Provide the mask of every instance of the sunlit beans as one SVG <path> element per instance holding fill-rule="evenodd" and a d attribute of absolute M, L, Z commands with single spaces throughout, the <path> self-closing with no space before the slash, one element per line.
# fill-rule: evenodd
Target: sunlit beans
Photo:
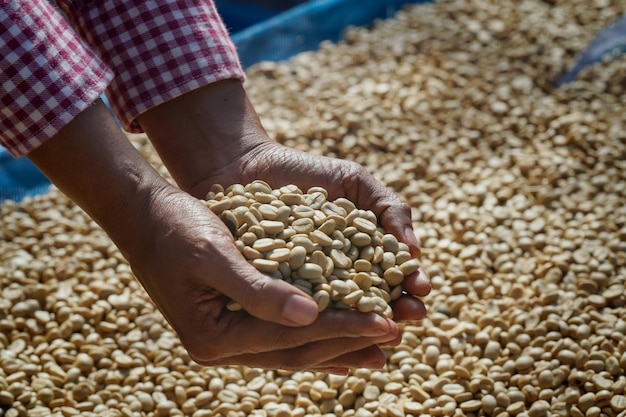
<path fill-rule="evenodd" d="M 238 226 L 235 233 L 237 247 L 248 261 L 262 272 L 279 276 L 308 293 L 312 293 L 321 311 L 327 308 L 354 308 L 364 312 L 375 312 L 391 318 L 393 312 L 386 303 L 401 296 L 401 285 L 405 276 L 415 273 L 420 265 L 417 259 L 412 259 L 405 245 L 400 243 L 393 235 L 382 233 L 377 224 L 376 216 L 370 211 L 358 209 L 346 199 L 338 199 L 333 202 L 327 201 L 327 191 L 320 187 L 313 187 L 305 193 L 293 185 L 285 186 L 269 193 L 284 205 L 278 208 L 268 204 L 267 193 L 261 194 L 262 201 L 255 200 L 255 194 L 248 190 L 270 188 L 263 181 L 255 181 L 250 184 L 230 188 L 230 192 L 220 193 L 212 192 L 207 195 L 207 205 L 220 204 L 213 212 L 219 213 L 225 222 L 231 221 L 234 216 Z M 311 285 L 330 284 L 329 290 L 323 289 L 319 295 L 306 282 Z M 284 207 L 289 208 L 290 216 L 279 221 L 279 210 Z M 230 216 L 232 206 L 236 206 L 237 215 Z M 236 202 L 226 203 L 222 201 L 234 198 Z M 247 204 L 241 198 L 248 195 Z M 214 186 L 213 190 L 219 190 L 220 186 Z"/>
<path fill-rule="evenodd" d="M 401 323 L 398 345 L 382 347 L 387 361 L 381 369 L 355 368 L 340 376 L 311 370 L 269 370 L 239 366 L 201 366 L 193 361 L 106 234 L 88 216 L 54 188 L 39 197 L 0 204 L 0 408 L 4 417 L 83 416 L 90 417 L 239 416 L 297 417 L 331 415 L 344 417 L 439 416 L 618 417 L 626 413 L 626 277 L 626 217 L 624 57 L 613 57 L 583 71 L 575 82 L 557 89 L 552 85 L 596 33 L 626 12 L 624 1 L 451 0 L 405 8 L 396 19 L 382 20 L 367 28 L 345 30 L 345 42 L 321 44 L 319 52 L 309 52 L 282 63 L 263 63 L 248 69 L 247 91 L 270 135 L 287 147 L 358 162 L 408 202 L 422 249 L 419 264 L 431 275 L 432 293 L 423 299 L 429 311 L 422 321 Z M 368 235 L 357 217 L 381 226 L 347 198 L 331 200 L 319 187 L 304 191 L 290 185 L 274 190 L 263 182 L 212 189 L 211 210 L 227 224 L 244 259 L 279 262 L 271 277 L 285 280 L 315 299 L 324 315 L 331 307 L 383 313 L 402 292 L 402 285 L 391 289 L 382 276 L 391 267 L 406 273 L 413 267 L 408 249 L 389 233 Z M 144 135 L 129 137 L 163 175 L 169 175 Z M 297 269 L 310 262 L 323 269 L 319 278 L 303 279 Z M 224 300 L 226 311 L 214 312 L 239 318 L 247 314 L 237 302 Z M 317 229 L 332 239 L 329 247 L 313 241 L 308 234 Z M 307 353 L 325 355 L 326 342 L 319 339 Z M 289 330 L 266 335 L 273 340 L 288 342 Z M 281 222 L 285 229 L 263 229 L 264 220 Z M 303 210 L 293 214 L 293 204 L 317 207 Z M 344 178 L 349 191 L 355 190 L 352 176 Z M 266 238 L 258 250 L 253 242 Z"/>

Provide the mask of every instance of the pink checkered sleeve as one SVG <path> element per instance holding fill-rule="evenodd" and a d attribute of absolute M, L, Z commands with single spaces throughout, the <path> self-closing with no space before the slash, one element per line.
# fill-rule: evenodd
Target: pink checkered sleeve
<path fill-rule="evenodd" d="M 61 15 L 45 0 L 2 0 L 0 4 L 0 143 L 15 157 L 27 154 L 52 136 L 99 97 L 113 77 L 106 65 L 92 52 L 82 44 L 80 38 L 65 22 Z"/>
<path fill-rule="evenodd" d="M 59 6 L 73 26 L 115 72 L 115 76 L 106 93 L 111 106 L 126 130 L 132 132 L 142 132 L 136 120 L 137 116 L 155 106 L 204 85 L 226 79 L 244 79 L 244 75 L 234 46 L 211 0 L 164 0 L 154 1 L 132 0 L 101 1 L 85 0 L 56 0 Z"/>

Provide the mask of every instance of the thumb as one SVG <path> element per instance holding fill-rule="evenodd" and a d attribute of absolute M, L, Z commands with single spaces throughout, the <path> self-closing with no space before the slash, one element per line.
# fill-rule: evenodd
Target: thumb
<path fill-rule="evenodd" d="M 220 291 L 238 303 L 248 313 L 260 319 L 288 326 L 305 326 L 314 322 L 318 315 L 318 307 L 316 302 L 308 295 L 294 286 L 280 279 L 275 278 L 258 271 L 254 266 L 250 265 L 237 250 L 232 259 L 236 260 L 231 265 L 231 279 L 227 279 L 220 283 Z"/>

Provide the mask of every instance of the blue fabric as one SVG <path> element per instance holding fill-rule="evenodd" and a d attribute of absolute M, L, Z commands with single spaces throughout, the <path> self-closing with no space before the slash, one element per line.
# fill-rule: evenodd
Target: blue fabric
<path fill-rule="evenodd" d="M 47 191 L 50 185 L 48 179 L 28 160 L 24 158 L 16 159 L 9 155 L 5 149 L 0 147 L 0 202 L 8 199 L 18 201 L 25 197 L 42 193 Z"/>
<path fill-rule="evenodd" d="M 262 22 L 292 7 L 305 2 L 307 0 L 216 0 L 215 3 L 221 17 L 230 33 L 236 33 L 248 27 Z"/>
<path fill-rule="evenodd" d="M 249 27 L 231 36 L 235 43 L 243 66 L 246 67 L 262 61 L 281 61 L 301 52 L 318 49 L 320 43 L 325 40 L 336 42 L 341 38 L 346 28 L 350 26 L 362 26 L 370 24 L 377 19 L 383 19 L 391 17 L 406 4 L 413 3 L 427 3 L 432 2 L 427 0 L 316 0 L 296 6 L 261 23 Z"/>
<path fill-rule="evenodd" d="M 626 52 L 626 15 L 615 21 L 605 29 L 599 33 L 583 52 L 579 56 L 570 70 L 558 79 L 556 83 L 556 87 L 566 84 L 575 80 L 580 72 L 586 67 L 595 63 L 601 62 L 603 60 Z"/>

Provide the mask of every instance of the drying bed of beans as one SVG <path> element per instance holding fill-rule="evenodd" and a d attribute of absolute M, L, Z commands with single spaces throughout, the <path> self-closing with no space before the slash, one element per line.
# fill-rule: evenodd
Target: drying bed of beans
<path fill-rule="evenodd" d="M 423 249 L 420 261 L 431 277 L 434 290 L 425 300 L 430 312 L 422 322 L 403 325 L 403 343 L 388 351 L 388 364 L 381 370 L 355 369 L 345 376 L 232 367 L 203 367 L 193 363 L 104 233 L 57 190 L 19 203 L 6 202 L 0 206 L 0 413 L 5 416 L 314 416 L 512 416 L 606 417 L 626 416 L 626 59 L 618 58 L 587 69 L 576 82 L 554 90 L 553 84 L 597 32 L 626 11 L 623 0 L 449 0 L 410 8 L 367 29 L 349 30 L 343 43 L 326 45 L 281 64 L 261 63 L 248 71 L 248 90 L 269 133 L 283 143 L 309 152 L 356 160 L 409 201 Z M 143 137 L 132 136 L 138 147 L 163 173 L 167 173 Z"/>

